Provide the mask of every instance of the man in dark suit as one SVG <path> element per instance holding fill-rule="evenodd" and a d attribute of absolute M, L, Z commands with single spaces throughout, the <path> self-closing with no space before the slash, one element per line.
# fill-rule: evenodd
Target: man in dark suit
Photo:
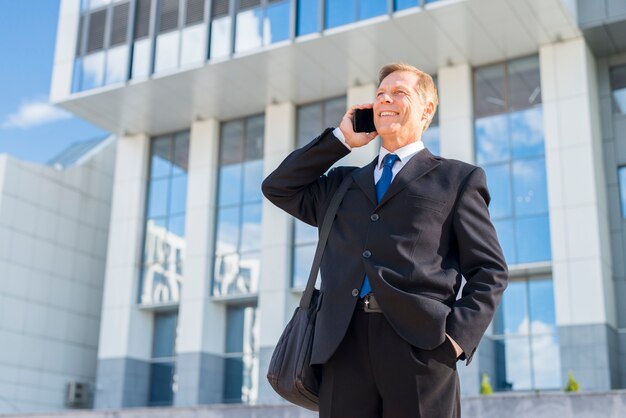
<path fill-rule="evenodd" d="M 460 358 L 470 362 L 480 339 L 491 321 L 507 282 L 508 270 L 488 211 L 489 197 L 484 170 L 466 163 L 434 156 L 423 145 L 420 138 L 432 119 L 438 102 L 436 89 L 429 75 L 407 64 L 390 64 L 381 69 L 377 93 L 373 104 L 354 106 L 347 111 L 338 128 L 328 129 L 306 146 L 291 153 L 263 183 L 263 192 L 271 202 L 302 221 L 319 227 L 331 199 L 346 175 L 354 179 L 339 208 L 330 233 L 321 266 L 322 300 L 317 318 L 311 364 L 321 364 L 320 417 L 353 418 L 460 417 L 460 396 L 456 362 Z M 378 158 L 363 168 L 347 167 L 329 168 L 353 149 L 367 144 L 378 135 L 383 139 Z M 355 108 L 373 108 L 376 132 L 356 134 L 351 126 Z M 461 295 L 462 275 L 466 280 Z"/>

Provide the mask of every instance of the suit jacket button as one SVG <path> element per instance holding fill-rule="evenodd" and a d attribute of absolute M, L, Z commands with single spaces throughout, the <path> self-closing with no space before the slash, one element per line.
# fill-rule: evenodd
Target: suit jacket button
<path fill-rule="evenodd" d="M 363 255 L 364 258 L 370 258 L 372 254 L 371 255 L 371 251 L 367 250 L 365 250 L 362 255 Z"/>
<path fill-rule="evenodd" d="M 359 295 L 359 290 L 355 288 L 355 289 L 352 290 L 352 296 L 356 297 L 357 296 Z"/>
<path fill-rule="evenodd" d="M 372 214 L 370 218 L 372 222 L 373 220 L 374 222 L 379 220 L 379 215 L 375 213 L 376 214 Z"/>

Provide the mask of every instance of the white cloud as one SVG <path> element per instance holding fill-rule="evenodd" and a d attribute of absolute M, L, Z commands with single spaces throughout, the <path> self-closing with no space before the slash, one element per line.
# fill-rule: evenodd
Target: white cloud
<path fill-rule="evenodd" d="M 71 114 L 63 110 L 52 105 L 44 99 L 39 99 L 22 103 L 17 111 L 7 116 L 1 123 L 0 128 L 5 129 L 17 128 L 18 129 L 27 129 L 36 126 L 53 122 L 60 120 L 71 118 Z"/>

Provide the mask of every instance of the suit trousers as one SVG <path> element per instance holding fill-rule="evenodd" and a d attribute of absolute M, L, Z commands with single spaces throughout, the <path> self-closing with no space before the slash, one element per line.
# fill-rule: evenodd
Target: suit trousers
<path fill-rule="evenodd" d="M 322 375 L 319 396 L 320 418 L 460 418 L 460 387 L 456 365 L 456 356 L 453 346 L 447 338 L 441 345 L 432 350 L 425 350 L 412 346 L 397 334 L 382 313 L 372 313 L 356 309 L 345 337 L 328 362 L 322 365 Z"/>

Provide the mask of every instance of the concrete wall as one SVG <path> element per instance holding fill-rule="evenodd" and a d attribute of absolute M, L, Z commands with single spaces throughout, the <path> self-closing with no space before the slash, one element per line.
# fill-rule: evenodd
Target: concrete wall
<path fill-rule="evenodd" d="M 66 384 L 72 381 L 94 383 L 96 371 L 96 357 L 105 262 L 107 253 L 108 226 L 111 202 L 113 166 L 115 159 L 115 141 L 109 138 L 100 150 L 67 170 L 58 170 L 48 166 L 19 161 L 3 155 L 0 159 L 0 214 L 0 414 L 60 409 L 64 407 Z"/>

